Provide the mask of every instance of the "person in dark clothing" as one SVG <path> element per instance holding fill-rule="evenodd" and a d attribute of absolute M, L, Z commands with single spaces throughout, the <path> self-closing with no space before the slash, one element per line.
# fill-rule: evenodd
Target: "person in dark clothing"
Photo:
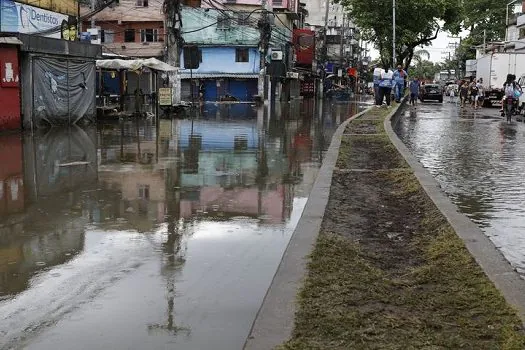
<path fill-rule="evenodd" d="M 204 81 L 203 83 L 202 81 L 199 87 L 199 101 L 204 101 L 205 89 Z"/>
<path fill-rule="evenodd" d="M 409 86 L 410 90 L 410 104 L 415 107 L 417 100 L 419 96 L 419 91 L 421 86 L 420 83 L 419 79 L 417 77 L 413 77 L 415 78 L 411 81 Z"/>

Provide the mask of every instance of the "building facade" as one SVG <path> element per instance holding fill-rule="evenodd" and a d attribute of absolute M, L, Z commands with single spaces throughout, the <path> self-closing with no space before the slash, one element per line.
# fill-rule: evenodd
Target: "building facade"
<path fill-rule="evenodd" d="M 78 8 L 76 0 L 44 1 L 24 1 L 0 0 L 0 104 L 6 107 L 0 114 L 0 130 L 10 129 L 46 127 L 59 124 L 72 124 L 84 119 L 93 120 L 95 115 L 94 74 L 95 59 L 100 56 L 98 49 L 92 45 L 78 42 Z"/>
<path fill-rule="evenodd" d="M 118 5 L 111 6 L 106 8 L 83 23 L 83 32 L 89 31 L 94 34 L 91 38 L 92 43 L 101 45 L 105 55 L 120 55 L 128 57 L 150 57 L 163 58 L 165 53 L 164 50 L 165 43 L 164 16 L 162 9 L 162 1 L 134 0 L 120 0 Z M 81 12 L 85 14 L 92 10 L 87 7 L 82 7 Z"/>
<path fill-rule="evenodd" d="M 286 86 L 287 72 L 291 66 L 291 62 L 293 58 L 292 33 L 297 14 L 298 3 L 286 0 L 277 3 L 276 7 L 268 6 L 266 16 L 271 28 L 266 55 L 261 45 L 261 30 L 257 27 L 263 10 L 259 1 L 247 0 L 230 1 L 223 3 L 210 1 L 202 2 L 202 7 L 183 7 L 181 15 L 185 24 L 182 35 L 185 45 L 180 57 L 181 67 L 181 99 L 187 101 L 198 98 L 200 93 L 204 101 L 216 101 L 233 99 L 241 101 L 252 101 L 255 97 L 263 94 L 266 85 L 261 85 L 261 78 L 265 73 L 279 78 L 279 82 Z"/>

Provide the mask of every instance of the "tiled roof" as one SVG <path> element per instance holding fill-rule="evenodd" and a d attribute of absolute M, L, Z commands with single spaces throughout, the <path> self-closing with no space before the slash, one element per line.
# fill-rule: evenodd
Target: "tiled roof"
<path fill-rule="evenodd" d="M 139 7 L 136 0 L 120 0 L 119 4 L 105 9 L 93 16 L 96 21 L 111 21 L 134 22 L 149 22 L 164 21 L 164 15 L 162 12 L 162 2 L 159 0 L 150 0 L 147 7 Z M 82 7 L 81 10 L 82 15 L 90 12 L 91 11 L 89 7 Z"/>

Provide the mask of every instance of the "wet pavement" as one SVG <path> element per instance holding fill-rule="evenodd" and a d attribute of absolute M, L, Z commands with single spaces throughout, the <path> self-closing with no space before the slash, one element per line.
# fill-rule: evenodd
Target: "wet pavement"
<path fill-rule="evenodd" d="M 421 163 L 435 177 L 442 188 L 459 208 L 464 213 L 482 229 L 519 273 L 525 276 L 525 208 L 523 204 L 525 197 L 525 124 L 518 122 L 507 124 L 500 116 L 497 108 L 474 110 L 469 107 L 462 109 L 453 104 L 424 103 L 419 105 L 415 111 L 407 106 L 395 128 L 396 132 Z"/>
<path fill-rule="evenodd" d="M 309 100 L 273 108 L 257 108 L 247 105 L 204 105 L 200 116 L 193 119 L 124 121 L 83 128 L 76 127 L 55 129 L 33 135 L 2 135 L 0 139 L 0 349 L 241 349 L 295 226 L 300 217 L 335 127 L 364 107 L 362 103 L 318 105 Z"/>

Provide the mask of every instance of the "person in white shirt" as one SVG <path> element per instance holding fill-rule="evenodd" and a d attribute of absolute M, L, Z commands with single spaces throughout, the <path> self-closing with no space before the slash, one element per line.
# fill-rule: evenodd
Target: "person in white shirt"
<path fill-rule="evenodd" d="M 380 107 L 383 103 L 383 99 L 387 98 L 386 99 L 387 108 L 391 107 L 390 106 L 392 85 L 394 85 L 393 78 L 394 80 L 394 75 L 393 71 L 388 68 L 386 65 L 384 70 L 382 70 L 380 79 L 379 84 L 378 98 L 376 100 L 376 107 Z"/>
<path fill-rule="evenodd" d="M 381 74 L 383 70 L 383 69 L 379 67 L 375 67 L 373 73 L 373 77 L 374 95 L 377 100 L 378 96 L 379 82 L 381 78 Z"/>

